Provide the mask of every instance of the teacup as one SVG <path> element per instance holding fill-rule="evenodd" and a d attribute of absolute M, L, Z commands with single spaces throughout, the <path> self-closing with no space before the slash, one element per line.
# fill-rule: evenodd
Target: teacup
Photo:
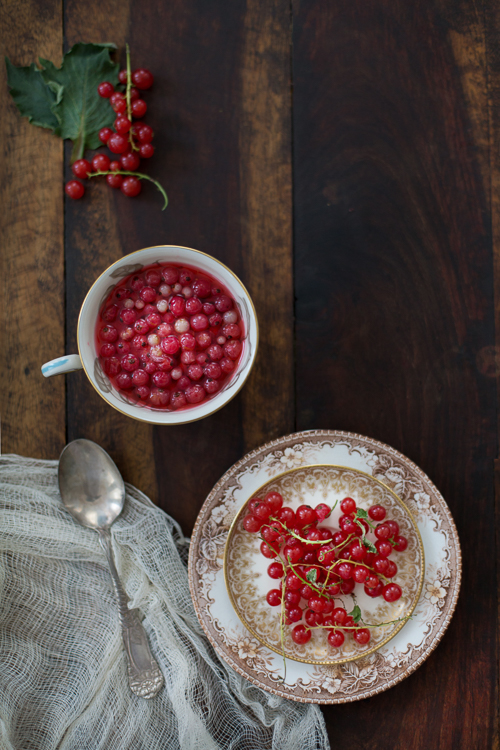
<path fill-rule="evenodd" d="M 46 377 L 75 371 L 83 368 L 89 380 L 101 397 L 110 405 L 122 413 L 135 419 L 156 424 L 181 424 L 195 421 L 210 415 L 224 406 L 240 391 L 249 375 L 255 360 L 258 344 L 258 321 L 253 303 L 244 285 L 229 268 L 215 258 L 194 249 L 179 246 L 161 245 L 140 250 L 123 257 L 110 266 L 94 283 L 87 294 L 80 310 L 77 329 L 78 354 L 72 354 L 49 361 L 42 366 L 42 374 Z M 194 268 L 219 280 L 227 289 L 235 301 L 244 326 L 243 350 L 232 376 L 217 393 L 201 403 L 175 411 L 152 409 L 128 398 L 126 394 L 116 389 L 102 369 L 96 348 L 95 329 L 100 310 L 105 300 L 121 279 L 146 267 L 159 263 L 170 263 Z"/>

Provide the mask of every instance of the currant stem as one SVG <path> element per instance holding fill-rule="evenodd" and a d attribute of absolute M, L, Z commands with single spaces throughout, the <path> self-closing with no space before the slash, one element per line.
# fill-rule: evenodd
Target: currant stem
<path fill-rule="evenodd" d="M 131 70 L 130 51 L 128 43 L 126 43 L 126 65 L 127 73 L 126 96 L 127 112 L 127 116 L 130 122 L 132 122 L 131 99 L 130 95 L 132 83 L 131 78 Z M 133 151 L 139 151 L 139 149 L 134 142 L 133 136 L 131 130 L 129 130 L 129 134 L 128 136 L 129 142 Z"/>
<path fill-rule="evenodd" d="M 100 176 L 105 176 L 110 174 L 117 175 L 134 176 L 140 179 L 144 179 L 149 181 L 153 183 L 157 188 L 162 195 L 164 200 L 164 204 L 161 210 L 165 210 L 168 204 L 168 198 L 166 193 L 164 189 L 159 182 L 155 180 L 149 176 L 145 174 L 136 172 L 119 170 L 115 171 L 107 170 L 109 171 L 99 171 L 87 174 L 89 178 Z"/>

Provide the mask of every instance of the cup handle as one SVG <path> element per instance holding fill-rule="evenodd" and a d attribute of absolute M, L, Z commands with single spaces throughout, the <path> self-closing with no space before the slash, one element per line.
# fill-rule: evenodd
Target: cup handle
<path fill-rule="evenodd" d="M 83 366 L 79 355 L 73 354 L 57 358 L 46 363 L 40 368 L 44 377 L 50 377 L 54 375 L 62 374 L 82 369 Z"/>

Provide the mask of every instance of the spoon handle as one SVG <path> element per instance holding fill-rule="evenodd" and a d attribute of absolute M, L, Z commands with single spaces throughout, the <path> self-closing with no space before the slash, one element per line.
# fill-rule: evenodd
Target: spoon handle
<path fill-rule="evenodd" d="M 124 589 L 119 578 L 114 561 L 111 545 L 111 537 L 108 529 L 97 529 L 99 536 L 100 543 L 106 554 L 116 595 L 118 602 L 123 641 L 128 662 L 128 668 L 129 686 L 133 693 L 142 698 L 149 699 L 155 696 L 164 684 L 164 677 L 151 653 L 146 634 L 137 609 L 128 609 L 129 598 Z"/>

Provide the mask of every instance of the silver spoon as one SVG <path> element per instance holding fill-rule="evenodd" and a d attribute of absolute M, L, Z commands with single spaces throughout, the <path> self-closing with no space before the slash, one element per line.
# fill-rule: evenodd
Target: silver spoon
<path fill-rule="evenodd" d="M 129 599 L 120 581 L 114 562 L 111 546 L 110 526 L 122 512 L 125 499 L 125 488 L 123 480 L 116 466 L 108 454 L 98 445 L 90 440 L 79 439 L 69 443 L 63 450 L 59 460 L 58 479 L 62 503 L 79 523 L 96 531 L 107 558 L 118 603 L 123 641 L 128 661 L 128 674 L 130 688 L 134 694 L 147 699 L 154 697 L 164 684 L 163 675 L 151 653 L 144 628 L 139 617 L 138 609 L 128 609 Z"/>

